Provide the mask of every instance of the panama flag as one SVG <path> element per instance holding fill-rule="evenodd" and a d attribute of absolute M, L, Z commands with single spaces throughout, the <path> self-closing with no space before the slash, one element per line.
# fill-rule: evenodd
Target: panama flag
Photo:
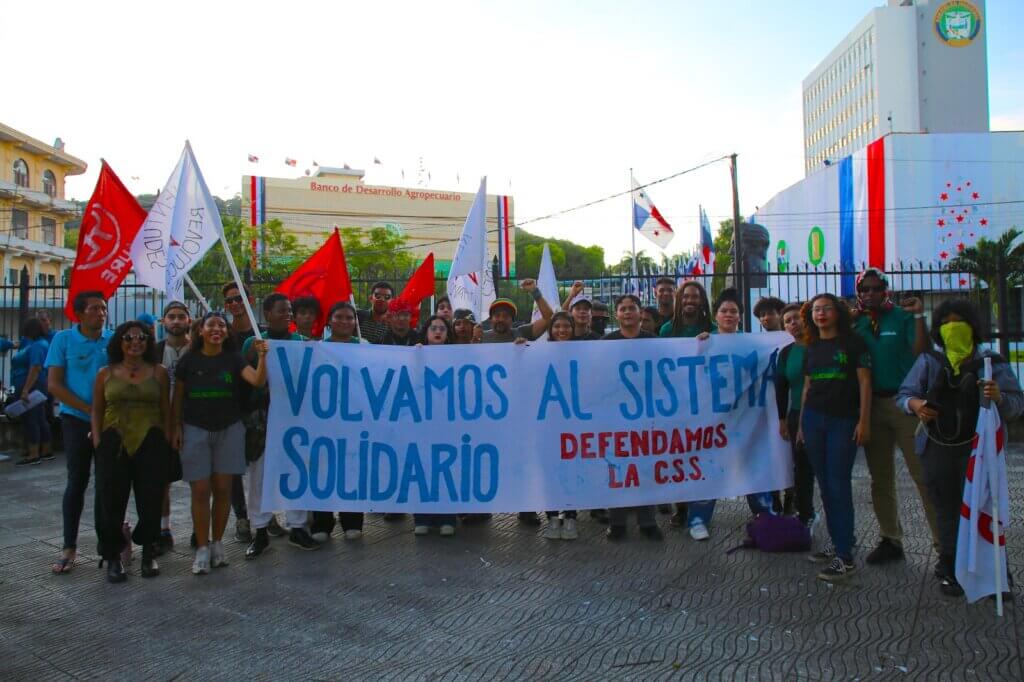
<path fill-rule="evenodd" d="M 477 320 L 485 319 L 484 313 L 496 298 L 490 257 L 488 250 L 486 227 L 486 177 L 483 177 L 466 219 L 449 272 L 447 290 L 453 309 L 467 309 L 472 310 Z"/>
<path fill-rule="evenodd" d="M 635 178 L 631 174 L 632 188 L 633 216 L 633 227 L 662 249 L 666 248 L 674 236 L 673 230 L 650 200 L 645 190 L 641 189 Z"/>
<path fill-rule="evenodd" d="M 190 144 L 186 141 L 181 157 L 132 244 L 131 255 L 138 281 L 165 293 L 173 300 L 184 300 L 183 282 L 185 276 L 218 240 L 223 229 L 218 208 L 206 184 L 192 151 Z"/>
<path fill-rule="evenodd" d="M 1004 450 L 1007 435 L 994 404 L 983 405 L 980 410 L 964 485 L 955 567 L 956 578 L 964 590 L 967 601 L 972 603 L 986 596 L 1008 590 L 1007 579 L 1006 539 L 1003 531 L 1009 520 L 1008 484 Z M 990 359 L 986 359 L 985 376 L 991 377 Z M 998 519 L 994 523 L 992 511 L 997 511 Z"/>

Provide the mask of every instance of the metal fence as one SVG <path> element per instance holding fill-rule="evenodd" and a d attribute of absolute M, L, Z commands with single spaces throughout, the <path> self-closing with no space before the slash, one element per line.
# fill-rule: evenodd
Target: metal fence
<path fill-rule="evenodd" d="M 928 316 L 940 301 L 951 296 L 964 296 L 974 300 L 982 314 L 984 328 L 989 330 L 988 345 L 1007 354 L 1021 378 L 1024 367 L 1024 298 L 1021 287 L 1007 287 L 1003 281 L 1001 295 L 1006 303 L 1004 329 L 998 329 L 991 300 L 995 293 L 983 288 L 970 274 L 913 267 L 899 267 L 887 271 L 895 301 L 910 294 L 922 298 Z M 64 284 L 30 285 L 25 272 L 20 285 L 0 285 L 0 337 L 18 340 L 21 321 L 41 310 L 49 313 L 54 329 L 67 329 L 72 323 L 63 313 L 68 288 Z M 827 267 L 808 267 L 781 272 L 769 271 L 759 280 L 751 280 L 750 298 L 753 302 L 762 296 L 776 296 L 787 302 L 804 301 L 818 292 L 849 293 L 855 273 Z M 610 273 L 583 279 L 586 296 L 611 305 L 615 297 L 627 293 L 637 293 L 644 305 L 656 305 L 654 293 L 656 280 L 669 276 L 678 282 L 683 279 L 672 272 L 646 272 L 638 276 Z M 163 294 L 134 282 L 131 275 L 108 302 L 108 320 L 111 327 L 149 312 L 158 319 L 167 300 Z M 389 281 L 398 292 L 412 272 L 398 271 L 371 279 L 356 278 L 352 282 L 354 296 L 358 306 L 369 307 L 371 288 L 378 280 Z M 521 321 L 529 320 L 534 301 L 519 286 L 520 280 L 496 280 L 497 294 L 516 301 Z M 702 283 L 711 295 L 732 284 L 731 275 L 717 274 L 688 277 Z M 223 308 L 222 282 L 199 282 L 197 286 L 213 307 Z M 279 282 L 247 279 L 247 287 L 257 301 L 273 291 Z M 0 391 L 9 385 L 10 353 L 0 354 Z M 558 280 L 559 297 L 563 300 L 576 278 L 569 277 Z M 188 293 L 186 301 L 195 314 L 201 313 L 201 304 Z M 435 284 L 436 297 L 444 296 L 447 281 L 438 278 Z M 255 305 L 255 313 L 261 315 L 260 305 Z M 750 328 L 759 328 L 755 320 Z"/>

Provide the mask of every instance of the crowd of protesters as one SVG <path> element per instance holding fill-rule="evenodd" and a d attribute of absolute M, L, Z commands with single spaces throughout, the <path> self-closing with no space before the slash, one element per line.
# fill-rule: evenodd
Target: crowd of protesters
<path fill-rule="evenodd" d="M 297 549 L 314 551 L 330 540 L 337 524 L 344 540 L 359 540 L 363 529 L 363 513 L 286 511 L 281 525 L 275 510 L 261 507 L 263 463 L 269 402 L 265 339 L 417 346 L 427 353 L 436 345 L 480 343 L 529 343 L 545 336 L 549 342 L 667 338 L 707 339 L 710 335 L 740 333 L 744 302 L 735 290 L 725 289 L 712 302 L 701 283 L 665 277 L 655 282 L 656 306 L 644 307 L 636 295 L 619 295 L 610 307 L 585 296 L 583 282 L 575 282 L 563 303 L 546 301 L 533 279 L 520 282 L 539 312 L 531 322 L 516 325 L 519 312 L 514 301 L 500 297 L 489 306 L 487 328 L 443 296 L 423 323 L 386 281 L 373 285 L 367 311 L 341 301 L 323 315 L 318 299 L 271 294 L 261 301 L 266 328 L 253 329 L 244 311 L 246 293 L 233 283 L 223 286 L 226 313 L 212 311 L 194 321 L 183 303 L 169 302 L 159 321 L 165 339 L 157 344 L 154 326 L 138 319 L 108 330 L 106 302 L 96 291 L 79 294 L 72 303 L 80 322 L 55 336 L 41 319 L 27 320 L 13 365 L 16 396 L 27 403 L 35 390 L 58 403 L 68 475 L 63 499 L 64 549 L 52 567 L 54 574 L 68 574 L 76 564 L 80 520 L 94 460 L 96 533 L 108 581 L 125 581 L 133 545 L 142 546 L 141 576 L 158 576 L 157 558 L 175 546 L 170 526 L 170 481 L 187 480 L 191 497 L 193 573 L 200 576 L 227 564 L 223 541 L 232 508 L 236 517 L 234 540 L 247 544 L 245 559 L 258 559 L 279 535 Z M 810 529 L 821 517 L 815 509 L 814 490 L 817 482 L 828 539 L 808 559 L 822 564 L 819 579 L 841 581 L 857 570 L 852 470 L 859 447 L 865 450 L 879 539 L 863 560 L 871 566 L 905 559 L 895 463 L 898 449 L 916 486 L 938 559 L 934 572 L 943 595 L 962 595 L 953 570 L 963 481 L 981 401 L 992 401 L 1006 421 L 1024 413 L 1024 395 L 1006 360 L 979 345 L 984 340 L 977 308 L 965 299 L 946 299 L 935 308 L 929 329 L 921 301 L 909 296 L 894 304 L 885 273 L 872 267 L 857 277 L 855 303 L 824 292 L 804 302 L 761 298 L 751 312 L 764 332 L 787 332 L 793 340 L 777 354 L 776 393 L 780 437 L 791 445 L 794 486 L 787 490 L 747 494 L 749 513 L 793 516 Z M 611 542 L 627 537 L 630 517 L 647 540 L 663 541 L 656 514 L 670 513 L 669 525 L 684 528 L 696 542 L 710 538 L 715 499 L 674 505 L 590 510 Z M 577 540 L 577 510 L 547 510 L 545 522 L 536 511 L 526 510 L 517 519 L 550 540 Z M 33 464 L 53 456 L 44 402 L 23 416 L 27 454 L 19 463 Z M 413 515 L 413 533 L 453 536 L 459 524 L 486 522 L 490 514 L 418 514 Z M 136 525 L 128 525 L 125 510 L 132 490 L 136 500 Z M 980 378 L 986 358 L 992 359 L 992 380 Z M 405 514 L 384 514 L 385 521 L 401 521 Z M 606 331 L 612 314 L 617 326 Z"/>

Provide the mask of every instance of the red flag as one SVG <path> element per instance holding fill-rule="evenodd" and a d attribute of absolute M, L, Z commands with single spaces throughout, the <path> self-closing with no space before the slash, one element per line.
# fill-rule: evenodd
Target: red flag
<path fill-rule="evenodd" d="M 352 289 L 340 236 L 337 227 L 334 232 L 316 252 L 287 279 L 278 286 L 275 291 L 284 294 L 291 300 L 301 297 L 311 296 L 318 299 L 322 313 L 313 326 L 313 335 L 318 338 L 326 325 L 329 308 L 338 302 L 350 300 Z"/>
<path fill-rule="evenodd" d="M 100 290 L 106 298 L 113 294 L 132 267 L 130 252 L 132 244 L 147 214 L 107 164 L 103 160 L 96 186 L 83 214 L 65 310 L 65 315 L 74 322 L 78 319 L 73 310 L 73 299 L 79 292 Z"/>
<path fill-rule="evenodd" d="M 420 305 L 424 299 L 434 295 L 435 287 L 434 256 L 431 252 L 408 281 L 398 298 L 400 300 L 406 301 L 413 309 L 411 324 L 414 329 L 418 325 Z"/>

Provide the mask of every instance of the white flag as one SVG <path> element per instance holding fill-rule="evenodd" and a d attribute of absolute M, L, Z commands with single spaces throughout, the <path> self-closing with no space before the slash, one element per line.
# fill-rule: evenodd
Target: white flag
<path fill-rule="evenodd" d="M 485 313 L 495 298 L 492 266 L 488 250 L 486 224 L 486 177 L 483 177 L 467 217 L 450 269 L 447 286 L 448 295 L 454 309 L 462 308 L 472 310 L 478 322 L 486 318 Z"/>
<path fill-rule="evenodd" d="M 175 168 L 147 217 L 131 247 L 131 256 L 138 281 L 163 292 L 174 300 L 184 300 L 183 278 L 218 240 L 223 229 L 218 209 L 193 155 L 191 145 L 187 142 Z"/>
<path fill-rule="evenodd" d="M 537 280 L 537 288 L 554 311 L 560 309 L 557 281 L 550 254 L 549 246 L 545 242 Z M 535 301 L 532 316 L 533 321 L 542 318 L 542 313 Z M 547 340 L 547 334 L 543 334 L 536 341 L 543 342 Z"/>
<path fill-rule="evenodd" d="M 970 603 L 997 592 L 997 570 L 999 591 L 1009 591 L 1007 584 L 1007 565 L 1004 529 L 1009 522 L 1008 486 L 1004 449 L 1006 430 L 1002 424 L 995 405 L 981 406 L 972 452 L 968 461 L 959 526 L 955 567 L 956 579 L 964 590 L 966 599 Z M 998 531 L 993 522 L 993 499 L 998 511 Z"/>

